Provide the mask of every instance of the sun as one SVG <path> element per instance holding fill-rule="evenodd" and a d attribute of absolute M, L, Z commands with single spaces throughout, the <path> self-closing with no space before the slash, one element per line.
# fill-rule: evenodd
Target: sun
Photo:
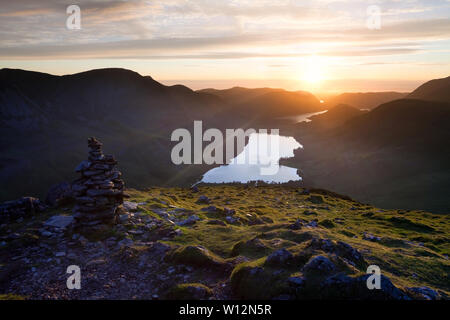
<path fill-rule="evenodd" d="M 302 80 L 311 85 L 316 85 L 320 83 L 323 79 L 323 70 L 324 62 L 322 58 L 317 56 L 309 56 L 305 61 L 303 69 Z"/>

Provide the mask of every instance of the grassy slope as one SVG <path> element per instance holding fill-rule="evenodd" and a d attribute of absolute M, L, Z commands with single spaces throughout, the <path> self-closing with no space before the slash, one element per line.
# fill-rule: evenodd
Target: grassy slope
<path fill-rule="evenodd" d="M 246 250 L 245 245 L 238 253 L 251 259 L 253 264 L 258 265 L 267 254 L 276 249 L 287 248 L 295 252 L 303 242 L 313 236 L 346 242 L 361 252 L 368 263 L 380 266 L 382 273 L 390 278 L 395 285 L 402 287 L 427 286 L 449 292 L 450 286 L 448 279 L 450 264 L 445 255 L 450 254 L 449 231 L 449 216 L 429 213 L 421 211 L 389 210 L 381 210 L 369 205 L 362 204 L 327 194 L 322 194 L 325 203 L 315 205 L 308 200 L 309 195 L 301 195 L 296 188 L 275 186 L 263 187 L 226 186 L 202 186 L 199 193 L 192 193 L 180 188 L 154 188 L 143 191 L 129 190 L 133 201 L 148 203 L 140 208 L 154 216 L 152 209 L 160 207 L 171 210 L 170 206 L 182 207 L 194 211 L 202 220 L 192 227 L 180 227 L 182 234 L 167 242 L 172 245 L 202 245 L 220 258 L 231 260 L 234 255 L 233 248 L 239 241 L 245 241 L 258 237 L 268 249 L 264 250 Z M 194 203 L 200 194 L 208 196 L 212 201 L 211 205 L 221 208 L 225 207 L 234 209 L 241 222 L 224 226 L 207 224 L 209 220 L 215 219 L 224 220 L 225 215 L 220 213 L 207 213 L 201 210 L 205 205 Z M 308 221 L 318 219 L 319 228 L 304 228 L 294 231 L 287 228 L 288 224 L 294 223 L 298 217 Z M 378 243 L 361 239 L 364 231 L 382 238 Z M 256 219 L 263 219 L 266 224 L 250 225 Z M 343 219 L 343 223 L 336 223 L 335 218 Z M 197 279 L 201 282 L 203 274 Z M 297 274 L 292 269 L 292 275 Z"/>
<path fill-rule="evenodd" d="M 166 285 L 174 287 L 171 294 L 179 294 L 181 299 L 187 288 L 175 286 L 185 282 L 197 286 L 205 285 L 212 289 L 216 298 L 273 298 L 285 289 L 286 279 L 291 276 L 301 276 L 301 267 L 309 258 L 308 244 L 310 239 L 317 238 L 343 241 L 359 251 L 367 264 L 375 264 L 381 268 L 382 274 L 390 278 L 394 285 L 400 288 L 425 286 L 439 290 L 448 297 L 450 293 L 448 277 L 450 273 L 450 263 L 448 259 L 450 248 L 449 236 L 450 216 L 420 211 L 394 210 L 383 210 L 322 190 L 312 190 L 310 195 L 304 195 L 301 188 L 283 186 L 201 185 L 197 194 L 188 189 L 155 187 L 144 190 L 127 189 L 132 201 L 139 204 L 140 217 L 150 216 L 161 220 L 159 214 L 169 214 L 172 220 L 180 221 L 194 214 L 202 218 L 195 225 L 180 227 L 164 222 L 163 227 L 181 229 L 181 235 L 160 240 L 173 248 L 159 268 L 165 270 L 171 267 L 193 266 L 193 270 L 188 281 L 180 282 L 173 279 Z M 57 244 L 33 234 L 32 230 L 38 230 L 42 222 L 57 214 L 71 215 L 70 206 L 63 208 L 49 210 L 31 220 L 26 218 L 23 222 L 9 224 L 7 228 L 13 232 L 23 232 L 22 237 L 10 243 L 0 251 L 0 270 L 10 264 L 8 253 L 13 254 L 15 248 L 39 243 L 43 241 L 52 246 Z M 297 262 L 275 276 L 279 269 L 265 266 L 267 256 L 274 251 L 285 247 L 293 253 Z M 112 236 L 121 239 L 127 237 L 139 242 L 143 236 L 121 231 L 114 227 L 106 229 L 103 233 L 86 235 L 92 241 L 103 241 Z M 308 222 L 317 219 L 319 226 L 314 228 L 303 226 L 298 231 L 287 228 L 299 218 Z M 226 221 L 223 207 L 236 210 L 235 217 L 239 217 L 239 222 L 231 224 Z M 340 269 L 350 275 L 357 275 L 365 272 L 366 266 L 348 269 L 349 265 L 345 265 Z M 254 278 L 245 278 L 249 270 L 256 267 L 263 267 L 264 273 Z M 157 236 L 159 230 L 156 226 L 144 235 L 153 241 L 162 238 Z M 125 224 L 126 230 L 140 229 L 146 222 Z M 205 195 L 211 199 L 211 204 L 196 204 L 199 195 Z M 382 239 L 374 242 L 363 239 L 363 233 L 370 233 Z M 312 194 L 323 197 L 323 203 L 315 204 L 308 200 Z M 241 286 L 238 290 L 221 292 L 222 285 L 227 291 L 233 285 L 233 277 Z M 215 212 L 206 212 L 201 209 L 213 205 L 220 209 Z M 134 262 L 126 266 L 132 275 L 137 266 Z M 200 245 L 209 250 L 203 253 L 191 245 Z M 223 225 L 209 224 L 214 221 L 222 221 Z"/>

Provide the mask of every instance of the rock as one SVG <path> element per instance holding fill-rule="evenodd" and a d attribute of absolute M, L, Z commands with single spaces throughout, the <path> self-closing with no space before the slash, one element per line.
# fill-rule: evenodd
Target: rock
<path fill-rule="evenodd" d="M 225 219 L 228 223 L 232 224 L 237 222 L 239 219 L 240 218 L 230 216 L 226 216 Z"/>
<path fill-rule="evenodd" d="M 123 207 L 128 211 L 132 212 L 137 210 L 138 208 L 138 204 L 134 202 L 126 201 L 123 202 Z"/>
<path fill-rule="evenodd" d="M 154 242 L 152 246 L 152 250 L 158 255 L 162 255 L 162 256 L 166 254 L 166 252 L 170 250 L 172 248 L 168 245 L 160 242 Z"/>
<path fill-rule="evenodd" d="M 318 224 L 317 220 L 313 220 L 310 222 L 305 226 L 314 228 L 318 227 Z"/>
<path fill-rule="evenodd" d="M 408 287 L 410 288 L 405 288 L 414 295 L 426 300 L 438 300 L 440 297 L 439 293 L 432 289 L 428 287 Z"/>
<path fill-rule="evenodd" d="M 315 204 L 319 204 L 324 203 L 323 197 L 319 195 L 311 195 L 307 200 Z"/>
<path fill-rule="evenodd" d="M 212 292 L 209 288 L 204 285 L 197 283 L 189 283 L 185 284 L 179 284 L 169 290 L 166 298 L 170 300 L 202 300 L 207 299 L 212 296 Z"/>
<path fill-rule="evenodd" d="M 264 265 L 268 266 L 279 267 L 288 265 L 293 260 L 293 256 L 292 253 L 287 250 L 283 248 L 275 251 L 268 256 L 264 264 Z"/>
<path fill-rule="evenodd" d="M 227 267 L 226 263 L 221 257 L 217 256 L 202 246 L 196 246 L 190 245 L 181 247 L 175 250 L 166 256 L 167 259 L 176 263 L 206 268 L 216 268 L 223 269 Z"/>
<path fill-rule="evenodd" d="M 354 266 L 356 266 L 363 269 L 367 267 L 367 264 L 364 259 L 360 252 L 352 247 L 348 244 L 340 241 L 335 241 L 327 239 L 319 239 L 315 238 L 310 241 L 307 247 L 316 250 L 320 250 L 330 254 L 332 254 L 342 258 L 347 262 Z"/>
<path fill-rule="evenodd" d="M 207 196 L 203 195 L 201 195 L 196 202 L 198 204 L 207 204 L 211 203 L 211 201 Z"/>
<path fill-rule="evenodd" d="M 393 285 L 389 278 L 381 274 L 381 289 L 377 289 L 369 290 L 367 287 L 367 280 L 370 275 L 365 275 L 357 277 L 352 277 L 342 274 L 337 274 L 328 278 L 320 284 L 320 289 L 321 297 L 325 299 L 349 299 L 353 300 L 357 299 L 364 300 L 411 300 L 408 296 Z"/>
<path fill-rule="evenodd" d="M 44 224 L 44 226 L 47 226 L 55 228 L 65 229 L 69 227 L 73 224 L 74 220 L 73 216 L 52 216 L 51 218 L 47 220 Z"/>
<path fill-rule="evenodd" d="M 128 221 L 129 219 L 129 215 L 127 214 L 122 214 L 120 215 L 119 216 L 119 221 L 120 223 L 124 223 Z"/>
<path fill-rule="evenodd" d="M 128 233 L 134 235 L 140 235 L 144 234 L 144 231 L 140 230 L 129 230 Z"/>
<path fill-rule="evenodd" d="M 104 264 L 107 262 L 105 259 L 99 258 L 100 259 L 95 259 L 88 261 L 86 265 L 87 267 L 92 266 Z"/>
<path fill-rule="evenodd" d="M 191 186 L 191 192 L 194 193 L 198 193 L 199 191 L 198 187 L 197 186 L 193 186 L 192 188 Z"/>
<path fill-rule="evenodd" d="M 336 268 L 334 264 L 327 257 L 321 255 L 313 257 L 304 265 L 303 270 L 306 273 L 315 273 L 323 275 L 329 274 L 333 272 Z"/>
<path fill-rule="evenodd" d="M 84 160 L 75 168 L 75 172 L 81 172 L 87 170 L 91 165 L 90 161 Z"/>
<path fill-rule="evenodd" d="M 201 209 L 202 211 L 207 212 L 215 212 L 219 209 L 217 207 L 213 206 L 207 206 L 209 207 L 205 207 Z"/>
<path fill-rule="evenodd" d="M 301 277 L 290 277 L 289 279 L 288 277 L 288 282 L 291 286 L 298 287 L 303 286 L 305 283 L 305 278 Z"/>
<path fill-rule="evenodd" d="M 31 197 L 23 197 L 16 200 L 11 201 L 7 201 L 0 204 L 0 220 L 1 222 L 9 220 L 17 220 L 17 219 L 30 217 L 36 214 L 36 213 L 40 213 L 46 210 L 46 205 L 42 203 L 39 199 Z"/>
<path fill-rule="evenodd" d="M 46 203 L 47 204 L 53 207 L 57 207 L 71 203 L 74 199 L 72 192 L 72 189 L 70 183 L 66 182 L 62 182 L 54 185 L 49 188 L 45 201 Z"/>
<path fill-rule="evenodd" d="M 117 243 L 117 246 L 120 247 L 124 247 L 131 246 L 134 242 L 130 239 L 126 238 L 122 240 Z"/>
<path fill-rule="evenodd" d="M 47 237 L 51 237 L 53 234 L 54 233 L 44 230 L 43 229 L 40 233 L 41 235 Z"/>
<path fill-rule="evenodd" d="M 192 225 L 196 223 L 197 221 L 201 220 L 197 215 L 193 215 L 180 222 L 176 223 L 179 226 L 183 226 Z"/>
<path fill-rule="evenodd" d="M 373 235 L 369 233 L 364 232 L 363 237 L 364 240 L 372 241 L 373 242 L 380 241 L 381 239 L 381 237 L 378 237 Z"/>

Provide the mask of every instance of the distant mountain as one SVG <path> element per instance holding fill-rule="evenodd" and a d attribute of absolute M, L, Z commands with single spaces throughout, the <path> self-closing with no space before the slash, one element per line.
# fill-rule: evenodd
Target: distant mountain
<path fill-rule="evenodd" d="M 328 98 L 325 105 L 332 107 L 341 104 L 347 104 L 359 109 L 371 109 L 375 108 L 381 104 L 406 97 L 408 93 L 390 92 L 369 92 L 365 93 L 344 93 L 337 96 Z"/>
<path fill-rule="evenodd" d="M 302 91 L 288 91 L 281 89 L 264 88 L 250 89 L 238 87 L 224 90 L 208 89 L 200 90 L 201 93 L 208 93 L 219 97 L 228 103 L 235 106 L 242 111 L 255 116 L 272 119 L 278 117 L 283 117 L 296 115 L 324 110 L 324 106 L 320 102 L 315 96 L 308 92 Z"/>
<path fill-rule="evenodd" d="M 341 126 L 351 119 L 360 116 L 368 111 L 363 111 L 348 105 L 341 104 L 332 108 L 325 113 L 313 116 L 309 118 L 312 122 L 305 122 L 298 125 L 300 127 L 308 134 L 313 134 Z"/>
<path fill-rule="evenodd" d="M 71 75 L 60 76 L 14 69 L 1 69 L 0 74 L 0 189 L 0 201 L 26 195 L 43 196 L 52 184 L 73 178 L 73 168 L 86 157 L 86 139 L 90 136 L 97 136 L 104 144 L 105 153 L 115 154 L 128 186 L 141 188 L 151 185 L 187 185 L 195 182 L 210 166 L 202 165 L 174 166 L 170 158 L 171 150 L 176 143 L 170 141 L 171 132 L 179 127 L 192 131 L 194 120 L 203 120 L 203 128 L 267 128 L 274 118 L 316 110 L 320 107 L 316 98 L 308 93 L 294 93 L 276 89 L 253 89 L 235 88 L 225 92 L 209 90 L 196 92 L 182 85 L 165 86 L 149 77 L 124 69 L 98 69 Z"/>
<path fill-rule="evenodd" d="M 333 129 L 310 135 L 300 131 L 296 137 L 304 146 L 304 150 L 298 152 L 295 158 L 285 162 L 301 169 L 305 183 L 330 189 L 380 206 L 411 209 L 426 209 L 438 212 L 450 212 L 450 201 L 448 195 L 450 188 L 450 132 L 450 104 L 409 99 L 403 99 L 386 103 L 371 111 L 356 117 Z"/>
<path fill-rule="evenodd" d="M 231 103 L 236 104 L 240 104 L 248 100 L 267 93 L 272 92 L 281 92 L 286 90 L 281 89 L 265 88 L 260 88 L 252 89 L 240 87 L 233 87 L 233 88 L 221 90 L 210 88 L 206 89 L 198 90 L 198 92 L 212 94 L 221 98 Z"/>
<path fill-rule="evenodd" d="M 450 76 L 445 78 L 432 80 L 422 85 L 415 90 L 410 94 L 409 93 L 408 98 L 442 102 L 450 102 Z"/>
<path fill-rule="evenodd" d="M 121 69 L 102 69 L 64 76 L 55 76 L 47 74 L 20 70 L 2 69 L 0 73 L 0 165 L 0 201 L 14 198 L 25 194 L 42 196 L 52 184 L 73 178 L 73 168 L 87 156 L 86 138 L 94 135 L 104 142 L 105 153 L 115 154 L 129 187 L 143 187 L 155 184 L 161 185 L 194 182 L 205 169 L 201 166 L 178 167 L 171 164 L 170 151 L 174 144 L 170 140 L 170 133 L 177 128 L 192 129 L 194 120 L 204 120 L 204 125 L 214 127 L 231 126 L 230 121 L 236 122 L 228 113 L 228 107 L 217 96 L 195 92 L 184 86 L 165 86 L 149 77 L 144 77 L 132 71 Z"/>

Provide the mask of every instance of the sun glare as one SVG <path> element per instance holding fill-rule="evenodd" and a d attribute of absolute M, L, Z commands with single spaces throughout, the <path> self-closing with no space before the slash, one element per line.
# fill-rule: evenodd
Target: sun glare
<path fill-rule="evenodd" d="M 302 80 L 311 85 L 316 85 L 320 83 L 323 79 L 323 66 L 324 64 L 323 59 L 317 56 L 311 56 L 306 59 L 306 61 L 304 67 L 304 71 L 302 76 Z"/>

